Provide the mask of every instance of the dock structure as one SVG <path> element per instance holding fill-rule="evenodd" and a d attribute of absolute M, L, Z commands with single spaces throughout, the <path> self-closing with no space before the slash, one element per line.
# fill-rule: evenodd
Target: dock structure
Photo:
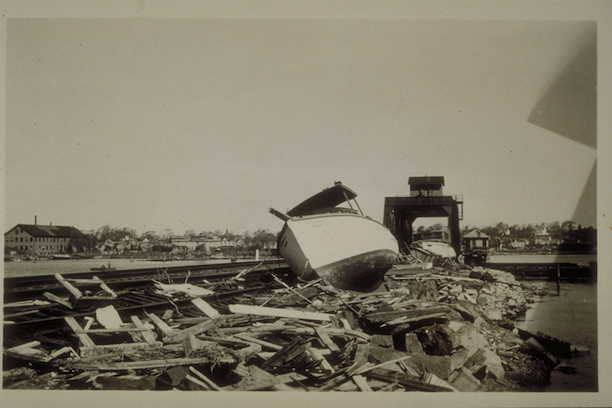
<path fill-rule="evenodd" d="M 383 224 L 391 231 L 398 241 L 401 249 L 409 247 L 413 240 L 413 222 L 420 217 L 446 217 L 448 221 L 448 229 L 450 233 L 450 245 L 455 249 L 456 253 L 460 253 L 461 245 L 459 222 L 463 217 L 463 196 L 443 196 L 444 176 L 425 176 L 423 177 L 409 177 L 410 196 L 385 197 Z"/>

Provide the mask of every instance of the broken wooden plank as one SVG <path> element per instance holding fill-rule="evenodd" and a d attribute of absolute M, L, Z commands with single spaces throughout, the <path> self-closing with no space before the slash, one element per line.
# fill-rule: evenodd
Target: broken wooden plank
<path fill-rule="evenodd" d="M 52 301 L 60 304 L 70 309 L 73 309 L 73 305 L 67 299 L 59 297 L 49 292 L 44 292 L 43 295 L 44 296 L 48 299 Z"/>
<path fill-rule="evenodd" d="M 6 350 L 9 351 L 18 352 L 25 349 L 37 347 L 41 345 L 41 342 L 37 341 L 32 341 L 25 343 L 12 347 Z"/>
<path fill-rule="evenodd" d="M 156 338 L 154 333 L 142 323 L 138 316 L 133 315 L 132 314 L 131 319 L 135 326 L 140 329 L 144 329 L 146 330 L 141 333 L 146 342 L 152 345 L 156 344 Z"/>
<path fill-rule="evenodd" d="M 340 349 L 336 343 L 334 343 L 328 334 L 325 328 L 319 327 L 315 327 L 314 329 L 317 334 L 319 337 L 323 342 L 332 352 L 336 351 L 340 351 Z"/>
<path fill-rule="evenodd" d="M 83 295 L 81 291 L 77 288 L 74 286 L 59 273 L 57 273 L 53 276 L 74 296 L 77 299 L 81 298 Z"/>
<path fill-rule="evenodd" d="M 277 351 L 282 349 L 282 346 L 278 345 L 249 336 L 247 334 L 243 333 L 237 333 L 232 336 L 238 338 L 247 342 L 252 343 L 258 344 L 268 349 Z"/>
<path fill-rule="evenodd" d="M 453 392 L 453 389 L 448 387 L 442 387 L 438 385 L 430 384 L 424 382 L 419 379 L 407 374 L 399 372 L 382 369 L 376 369 L 376 370 L 365 373 L 366 377 L 390 383 L 397 383 L 409 390 L 423 391 L 428 392 Z"/>
<path fill-rule="evenodd" d="M 236 388 L 241 391 L 259 391 L 268 389 L 276 385 L 285 384 L 297 381 L 301 381 L 307 379 L 308 377 L 302 374 L 296 373 L 289 373 L 285 374 L 274 376 L 270 379 L 256 381 L 247 385 L 240 386 Z"/>
<path fill-rule="evenodd" d="M 211 359 L 202 357 L 192 358 L 178 358 L 155 360 L 139 361 L 95 364 L 78 362 L 73 365 L 73 368 L 81 370 L 91 370 L 108 371 L 149 369 L 167 367 L 182 365 L 196 365 L 212 363 L 220 364 L 223 363 L 233 363 L 237 360 L 230 356 L 223 356 L 221 357 L 216 357 Z"/>
<path fill-rule="evenodd" d="M 307 350 L 313 358 L 319 362 L 322 368 L 333 373 L 335 371 L 333 367 L 331 365 L 325 358 L 318 349 L 311 347 L 310 346 Z"/>
<path fill-rule="evenodd" d="M 172 329 L 172 335 L 167 337 L 166 343 L 179 343 L 181 342 L 190 335 L 196 335 L 204 332 L 214 327 L 216 323 L 212 320 L 208 320 L 183 330 L 178 330 Z"/>
<path fill-rule="evenodd" d="M 84 347 L 93 348 L 97 346 L 90 337 L 86 334 L 81 332 L 83 329 L 74 318 L 69 316 L 70 317 L 64 317 L 64 319 L 70 327 L 77 335 Z"/>
<path fill-rule="evenodd" d="M 185 357 L 190 357 L 194 352 L 203 349 L 209 344 L 196 338 L 194 334 L 189 334 L 183 341 L 183 346 Z"/>
<path fill-rule="evenodd" d="M 355 375 L 351 377 L 353 378 L 352 379 L 362 392 L 373 392 L 367 381 L 363 376 L 359 375 Z"/>
<path fill-rule="evenodd" d="M 212 389 L 217 391 L 221 391 L 221 388 L 216 385 L 215 383 L 202 373 L 193 367 L 191 365 L 188 369 L 203 381 Z"/>
<path fill-rule="evenodd" d="M 188 380 L 201 387 L 205 390 L 209 390 L 211 389 L 207 384 L 196 378 L 188 374 L 184 377 Z"/>
<path fill-rule="evenodd" d="M 163 343 L 159 342 L 153 345 L 145 342 L 135 342 L 133 343 L 123 343 L 113 344 L 95 345 L 95 347 L 81 347 L 80 352 L 82 357 L 101 354 L 106 354 L 114 352 L 120 352 L 124 353 L 128 351 L 133 351 L 139 349 L 150 349 L 154 347 L 161 347 Z"/>
<path fill-rule="evenodd" d="M 300 319 L 322 321 L 331 321 L 332 315 L 320 313 L 288 309 L 282 309 L 247 305 L 236 304 L 232 305 L 229 305 L 229 309 L 232 313 L 243 314 L 251 314 L 267 316 L 295 318 Z"/>
<path fill-rule="evenodd" d="M 178 333 L 175 329 L 173 329 L 166 323 L 161 319 L 153 313 L 146 313 L 146 314 L 151 320 L 162 332 L 164 334 L 169 337 L 172 337 Z"/>
<path fill-rule="evenodd" d="M 196 298 L 191 300 L 191 301 L 196 307 L 213 320 L 218 318 L 220 315 L 218 311 L 211 306 L 206 301 L 201 298 Z"/>

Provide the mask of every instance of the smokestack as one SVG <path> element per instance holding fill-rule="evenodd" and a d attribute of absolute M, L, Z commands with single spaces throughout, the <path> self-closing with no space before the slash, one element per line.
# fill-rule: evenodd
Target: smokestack
<path fill-rule="evenodd" d="M 37 215 L 35 215 L 35 225 L 37 225 Z"/>

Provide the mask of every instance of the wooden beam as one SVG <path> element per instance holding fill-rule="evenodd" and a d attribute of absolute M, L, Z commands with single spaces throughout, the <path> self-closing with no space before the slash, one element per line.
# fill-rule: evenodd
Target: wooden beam
<path fill-rule="evenodd" d="M 229 310 L 233 313 L 244 314 L 250 314 L 267 316 L 278 317 L 283 317 L 321 321 L 331 321 L 332 315 L 320 313 L 297 310 L 272 308 L 248 305 L 235 304 L 229 306 Z"/>
<path fill-rule="evenodd" d="M 60 304 L 70 309 L 73 309 L 73 305 L 67 300 L 63 298 L 57 296 L 49 292 L 44 292 L 43 295 L 44 296 L 48 299 L 55 302 Z"/>
<path fill-rule="evenodd" d="M 77 299 L 81 298 L 83 295 L 81 291 L 77 288 L 75 287 L 59 273 L 57 273 L 54 275 L 57 280 Z"/>
<path fill-rule="evenodd" d="M 168 367 L 183 365 L 195 365 L 206 364 L 214 362 L 218 364 L 223 363 L 233 363 L 237 360 L 232 357 L 221 357 L 212 359 L 206 358 L 178 358 L 155 360 L 124 362 L 100 364 L 75 363 L 72 368 L 83 370 L 115 371 L 118 370 L 134 370 Z"/>
<path fill-rule="evenodd" d="M 205 314 L 212 319 L 216 319 L 221 316 L 220 315 L 218 311 L 211 306 L 206 301 L 201 298 L 196 298 L 191 300 L 192 303 L 200 310 Z"/>
<path fill-rule="evenodd" d="M 173 329 L 166 323 L 153 313 L 149 314 L 150 313 L 146 313 L 146 314 L 151 320 L 166 336 L 171 337 L 172 337 L 178 333 L 177 331 Z"/>
<path fill-rule="evenodd" d="M 73 317 L 64 317 L 64 319 L 74 332 L 76 333 L 84 347 L 94 348 L 97 346 L 93 341 L 88 335 L 84 333 L 80 333 L 83 329 Z"/>
<path fill-rule="evenodd" d="M 188 369 L 203 381 L 212 389 L 217 391 L 221 391 L 221 388 L 219 387 L 211 380 L 199 371 L 194 368 L 194 367 L 190 366 Z"/>
<path fill-rule="evenodd" d="M 144 339 L 147 343 L 152 344 L 152 345 L 156 343 L 156 338 L 153 332 L 142 323 L 138 316 L 133 315 L 132 314 L 131 319 L 135 326 L 138 328 L 146 329 L 147 330 L 142 333 L 141 333 Z"/>
<path fill-rule="evenodd" d="M 323 342 L 332 352 L 336 351 L 340 351 L 340 349 L 336 343 L 332 341 L 325 328 L 319 327 L 315 327 L 314 329 L 317 334 L 319 337 Z"/>
<path fill-rule="evenodd" d="M 279 345 L 265 341 L 249 336 L 245 333 L 237 333 L 232 336 L 245 341 L 249 343 L 253 343 L 258 344 L 265 348 L 276 351 L 281 350 L 283 347 Z"/>

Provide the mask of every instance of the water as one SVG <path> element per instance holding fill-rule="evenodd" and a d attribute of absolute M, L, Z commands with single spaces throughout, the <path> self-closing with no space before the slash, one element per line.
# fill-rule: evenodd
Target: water
<path fill-rule="evenodd" d="M 164 262 L 156 261 L 121 259 L 73 259 L 69 260 L 46 260 L 15 262 L 4 262 L 4 277 L 27 276 L 52 275 L 56 273 L 66 274 L 80 272 L 90 272 L 92 267 L 98 268 L 102 266 L 108 267 L 110 262 L 111 266 L 119 270 L 129 269 L 152 268 L 164 268 L 176 266 L 199 265 L 221 263 L 227 263 L 228 259 L 217 259 L 186 261 L 168 261 Z M 99 271 L 94 272 L 98 274 L 102 274 L 105 272 Z"/>
<path fill-rule="evenodd" d="M 590 283 L 561 283 L 559 296 L 557 296 L 557 289 L 556 282 L 548 281 L 529 282 L 549 294 L 538 297 L 527 312 L 524 321 L 517 325 L 523 329 L 533 333 L 539 331 L 577 346 L 585 347 L 590 350 L 590 354 L 579 354 L 574 357 L 562 360 L 551 376 L 551 385 L 545 389 L 551 392 L 565 392 L 578 391 L 593 392 L 598 391 L 597 360 L 597 285 Z"/>
<path fill-rule="evenodd" d="M 573 263 L 584 266 L 588 266 L 590 262 L 597 262 L 597 254 L 497 254 L 493 253 L 488 255 L 487 262 L 493 263 Z"/>

